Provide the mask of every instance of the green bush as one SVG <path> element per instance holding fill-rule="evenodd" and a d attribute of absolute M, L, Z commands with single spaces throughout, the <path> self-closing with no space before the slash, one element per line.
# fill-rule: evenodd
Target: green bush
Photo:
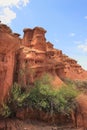
<path fill-rule="evenodd" d="M 70 114 L 71 111 L 75 109 L 77 104 L 76 100 L 75 100 L 79 93 L 78 92 L 72 84 L 70 86 L 70 84 L 66 86 L 62 86 L 61 88 L 57 90 L 53 89 L 53 88 L 51 84 L 51 77 L 50 79 L 49 75 L 44 75 L 43 77 L 38 80 L 35 81 L 34 86 L 33 88 L 32 88 L 28 91 L 22 89 L 21 86 L 16 83 L 15 82 L 11 90 L 10 95 L 10 96 L 7 103 L 3 105 L 2 114 L 5 117 L 7 117 L 11 115 L 12 114 L 16 113 L 17 109 L 19 108 L 28 107 L 32 107 L 34 111 L 34 109 L 35 109 L 47 112 L 51 114 L 52 115 L 54 113 L 66 114 Z"/>
<path fill-rule="evenodd" d="M 59 113 L 66 114 L 70 114 L 70 113 L 72 110 L 73 108 L 74 110 L 77 104 L 76 100 L 75 99 L 79 93 L 75 88 L 74 86 L 73 88 L 73 85 L 64 86 L 62 87 L 58 90 L 54 90 L 49 82 L 48 82 L 44 80 L 44 84 L 43 81 L 43 80 L 38 81 L 40 80 L 38 80 L 35 84 L 35 86 L 32 90 L 31 88 L 30 94 L 28 98 L 29 104 L 32 108 L 37 108 L 35 109 L 41 110 L 52 113 Z"/>
<path fill-rule="evenodd" d="M 28 95 L 29 97 L 29 93 L 27 93 L 27 92 L 22 90 L 21 86 L 16 83 L 13 84 L 15 85 L 13 85 L 10 93 L 10 97 L 9 97 L 7 102 L 3 104 L 0 110 L 0 115 L 4 117 L 5 118 L 10 116 L 14 116 L 15 115 L 18 108 L 22 108 L 26 106 L 27 106 L 27 100 L 26 102 Z"/>
<path fill-rule="evenodd" d="M 76 89 L 71 86 L 64 86 L 60 88 L 57 94 L 57 97 L 58 101 L 56 111 L 58 108 L 58 112 L 65 114 L 70 114 L 71 111 L 75 109 L 76 105 L 77 105 L 76 98 L 77 97 L 79 93 Z"/>
<path fill-rule="evenodd" d="M 21 86 L 19 84 L 15 83 L 14 83 L 13 87 L 12 85 L 10 100 L 9 101 L 11 105 L 12 103 L 13 107 L 15 105 L 18 109 L 18 107 L 22 107 L 26 105 L 26 101 L 28 96 L 29 96 L 29 92 L 26 92 L 26 90 L 22 90 Z"/>
<path fill-rule="evenodd" d="M 0 115 L 5 118 L 9 117 L 11 115 L 11 111 L 8 105 L 4 103 L 1 108 L 0 111 Z"/>
<path fill-rule="evenodd" d="M 44 76 L 40 79 L 35 82 L 35 85 L 33 89 L 31 89 L 29 97 L 28 96 L 29 106 L 30 106 L 37 109 L 47 111 L 51 110 L 50 109 L 50 103 L 49 99 L 50 101 L 55 94 L 54 95 L 54 91 L 52 91 L 52 87 L 50 83 L 49 84 L 50 80 L 50 79 L 48 75 L 47 75 L 45 76 Z"/>

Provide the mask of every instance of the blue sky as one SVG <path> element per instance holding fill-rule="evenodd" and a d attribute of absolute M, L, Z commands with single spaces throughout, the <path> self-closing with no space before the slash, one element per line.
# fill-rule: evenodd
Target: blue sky
<path fill-rule="evenodd" d="M 87 60 L 86 62 L 87 56 L 87 0 L 0 0 L 0 20 L 4 23 L 8 24 L 12 29 L 15 32 L 19 32 L 22 36 L 23 34 L 22 30 L 27 27 L 32 28 L 33 28 L 36 26 L 40 26 L 46 29 L 47 30 L 46 37 L 47 41 L 49 41 L 53 43 L 55 48 L 62 50 L 63 52 L 64 53 L 72 58 L 76 59 L 80 65 L 82 65 L 87 71 Z"/>

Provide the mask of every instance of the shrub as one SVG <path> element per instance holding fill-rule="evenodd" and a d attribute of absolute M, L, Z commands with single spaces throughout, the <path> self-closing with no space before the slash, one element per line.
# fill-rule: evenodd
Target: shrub
<path fill-rule="evenodd" d="M 87 80 L 81 81 L 83 80 L 74 80 L 76 81 L 66 78 L 62 80 L 66 83 L 66 84 L 71 86 L 72 85 L 73 86 L 81 92 L 83 92 L 87 94 Z"/>
<path fill-rule="evenodd" d="M 54 90 L 49 82 L 45 82 L 45 79 L 43 84 L 43 80 L 38 81 L 40 80 L 36 81 L 35 86 L 32 90 L 31 88 L 30 94 L 28 98 L 29 102 L 29 105 L 33 108 L 37 108 L 35 109 L 41 110 L 52 113 L 59 113 L 66 114 L 70 114 L 70 113 L 72 110 L 73 108 L 74 110 L 77 104 L 75 99 L 79 93 L 78 92 L 73 85 L 64 86 L 62 87 L 58 90 Z"/>
<path fill-rule="evenodd" d="M 29 104 L 29 106 L 34 108 L 37 109 L 46 111 L 50 111 L 51 108 L 50 107 L 51 102 L 53 97 L 54 97 L 55 94 L 53 90 L 52 91 L 52 87 L 50 83 L 49 84 L 50 79 L 47 74 L 45 78 L 45 76 L 35 82 L 35 86 L 32 90 L 31 88 L 30 94 L 28 98 Z"/>
<path fill-rule="evenodd" d="M 61 79 L 68 85 L 74 85 L 74 81 L 68 78 L 63 78 L 65 79 Z"/>
<path fill-rule="evenodd" d="M 29 95 L 28 91 L 27 93 L 26 90 L 22 90 L 21 86 L 19 84 L 15 83 L 14 84 L 11 90 L 11 96 L 9 102 L 10 100 L 10 104 L 14 104 L 17 108 L 20 107 L 22 107 L 26 105 L 26 100 Z"/>
<path fill-rule="evenodd" d="M 28 95 L 29 97 L 29 93 L 28 93 L 24 90 L 22 90 L 21 86 L 19 84 L 15 83 L 14 84 L 12 87 L 11 92 L 10 90 L 10 95 L 8 99 L 7 103 L 4 104 L 1 110 L 2 112 L 3 117 L 15 116 L 16 112 L 18 108 L 22 108 L 26 106 L 27 106 L 27 100 L 26 102 Z"/>
<path fill-rule="evenodd" d="M 85 80 L 86 81 L 81 81 L 77 80 L 74 82 L 77 88 L 82 89 L 80 88 L 87 89 L 87 81 Z"/>
<path fill-rule="evenodd" d="M 51 84 L 51 77 L 50 79 L 49 75 L 44 75 L 43 77 L 38 80 L 35 81 L 34 86 L 33 88 L 32 88 L 28 91 L 22 89 L 21 86 L 16 83 L 15 82 L 11 90 L 9 99 L 7 103 L 3 105 L 2 114 L 5 118 L 6 117 L 10 116 L 10 114 L 15 114 L 18 108 L 28 107 L 32 107 L 34 111 L 35 108 L 36 109 L 40 111 L 41 110 L 50 113 L 52 115 L 54 113 L 66 114 L 70 114 L 70 112 L 74 109 L 75 109 L 77 104 L 75 99 L 79 93 L 78 92 L 73 85 L 62 86 L 59 90 L 54 90 Z"/>
<path fill-rule="evenodd" d="M 5 118 L 9 117 L 11 115 L 11 111 L 8 105 L 4 103 L 1 108 L 0 111 L 0 115 Z"/>
<path fill-rule="evenodd" d="M 76 98 L 77 97 L 79 93 L 76 89 L 71 86 L 64 86 L 60 88 L 57 94 L 57 99 L 58 101 L 56 110 L 61 113 L 66 114 L 70 114 L 73 109 L 75 109 L 76 105 L 77 105 Z"/>

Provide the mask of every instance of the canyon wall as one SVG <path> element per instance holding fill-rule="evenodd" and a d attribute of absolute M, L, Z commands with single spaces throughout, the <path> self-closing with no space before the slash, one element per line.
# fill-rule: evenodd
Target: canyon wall
<path fill-rule="evenodd" d="M 2 103 L 4 99 L 8 94 L 9 90 L 13 83 L 14 72 L 15 60 L 16 60 L 15 57 L 16 53 L 19 48 L 20 40 L 15 34 L 13 34 L 10 28 L 3 24 L 0 24 L 0 103 Z"/>
<path fill-rule="evenodd" d="M 64 83 L 63 79 L 70 78 L 68 79 L 77 80 L 87 80 L 87 71 L 82 68 L 77 62 L 77 61 L 71 58 L 64 54 L 63 54 L 62 50 L 55 49 L 53 46 L 53 44 L 46 40 L 45 36 L 46 30 L 40 27 L 36 27 L 33 29 L 27 28 L 23 30 L 24 33 L 23 38 L 18 37 L 20 36 L 20 35 L 16 33 L 13 33 L 11 29 L 6 25 L 0 23 L 0 106 L 5 100 L 9 96 L 9 92 L 14 82 L 20 83 L 22 87 L 26 87 L 31 84 L 33 84 L 35 80 L 47 73 L 48 74 L 51 76 L 52 81 L 51 81 L 54 88 L 58 88 Z M 87 114 L 87 103 L 82 101 L 84 101 L 85 98 L 87 101 L 87 97 L 83 98 L 84 97 L 79 97 L 78 100 L 81 110 L 80 115 L 82 114 L 81 118 L 82 116 L 84 119 L 84 123 L 82 124 L 87 127 L 85 122 L 87 121 L 87 117 L 84 116 Z M 85 105 L 86 103 L 86 107 Z"/>
<path fill-rule="evenodd" d="M 20 35 L 16 33 L 13 33 L 11 29 L 6 25 L 2 24 L 0 24 L 0 100 L 3 101 L 6 96 L 7 95 L 8 95 L 9 90 L 13 83 L 16 82 L 20 83 L 23 86 L 28 86 L 26 85 L 31 84 L 35 81 L 34 80 L 40 77 L 45 73 L 47 73 L 53 78 L 52 83 L 57 89 L 60 85 L 64 84 L 63 83 L 62 79 L 67 78 L 69 78 L 75 80 L 86 80 L 87 78 L 87 71 L 84 70 L 81 66 L 77 64 L 77 61 L 73 59 L 62 53 L 62 51 L 54 48 L 52 43 L 46 41 L 45 35 L 46 31 L 46 30 L 40 27 L 36 27 L 33 29 L 27 28 L 23 30 L 24 34 L 23 38 L 22 39 L 19 37 Z"/>

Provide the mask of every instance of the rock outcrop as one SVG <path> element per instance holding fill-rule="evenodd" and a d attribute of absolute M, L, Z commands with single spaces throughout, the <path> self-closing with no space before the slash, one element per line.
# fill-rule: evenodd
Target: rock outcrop
<path fill-rule="evenodd" d="M 0 24 L 0 106 L 6 98 L 8 95 L 9 97 L 9 91 L 11 87 L 14 82 L 18 82 L 23 87 L 24 87 L 30 84 L 33 84 L 35 80 L 36 79 L 40 77 L 45 73 L 48 73 L 51 77 L 53 86 L 57 88 L 61 85 L 64 84 L 63 79 L 68 78 L 74 80 L 87 80 L 87 71 L 84 70 L 81 66 L 77 64 L 77 61 L 73 59 L 62 53 L 62 51 L 54 48 L 52 43 L 46 41 L 45 34 L 46 32 L 47 31 L 40 27 L 36 27 L 33 29 L 27 28 L 23 30 L 24 34 L 23 38 L 22 39 L 19 37 L 20 35 L 16 33 L 13 33 L 11 29 L 6 25 L 2 24 Z M 83 97 L 79 97 L 78 100 L 81 110 L 80 114 L 84 119 L 83 125 L 87 128 L 86 124 L 87 118 L 86 116 L 87 112 L 87 103 L 84 101 L 87 100 L 87 97 L 81 96 Z M 82 111 L 82 116 L 81 114 Z"/>
<path fill-rule="evenodd" d="M 63 82 L 62 79 L 67 78 L 69 78 L 74 80 L 78 79 L 79 80 L 83 80 L 87 79 L 87 71 L 85 71 L 80 65 L 79 66 L 75 60 L 70 58 L 66 55 L 61 52 L 63 51 L 54 48 L 52 43 L 46 41 L 45 34 L 46 32 L 47 31 L 40 27 L 36 27 L 33 29 L 27 28 L 23 30 L 24 32 L 23 40 L 19 37 L 20 35 L 16 33 L 13 33 L 11 29 L 7 26 L 3 24 L 0 24 L 0 101 L 4 101 L 3 100 L 8 93 L 9 90 L 13 83 L 13 82 L 17 82 L 21 84 L 22 86 L 26 86 L 30 83 L 33 83 L 35 79 L 43 75 L 43 73 L 48 73 L 52 76 L 53 82 L 52 82 L 54 86 L 59 86 L 64 83 Z"/>
<path fill-rule="evenodd" d="M 29 29 L 31 28 L 24 29 L 24 38 L 23 36 L 21 47 L 20 45 L 21 50 L 20 52 L 18 62 L 19 60 L 19 67 L 20 69 L 16 71 L 18 71 L 20 70 L 21 71 L 24 72 L 24 75 L 22 72 L 22 76 L 20 76 L 20 71 L 19 73 L 18 77 L 18 81 L 22 81 L 22 83 L 24 79 L 24 83 L 26 86 L 28 81 L 33 82 L 36 78 L 41 76 L 44 72 L 51 74 L 54 78 L 54 83 L 55 85 L 59 85 L 63 83 L 61 79 L 68 78 L 75 80 L 83 80 L 87 79 L 87 71 L 84 70 L 81 66 L 77 64 L 77 61 L 73 59 L 68 57 L 67 55 L 63 54 L 61 50 L 56 50 L 58 49 L 53 48 L 53 44 L 49 42 L 46 41 L 45 35 L 46 31 L 42 28 L 40 27 L 36 27 L 33 29 Z M 24 78 L 21 80 L 20 77 Z M 25 74 L 26 69 L 27 71 Z"/>

